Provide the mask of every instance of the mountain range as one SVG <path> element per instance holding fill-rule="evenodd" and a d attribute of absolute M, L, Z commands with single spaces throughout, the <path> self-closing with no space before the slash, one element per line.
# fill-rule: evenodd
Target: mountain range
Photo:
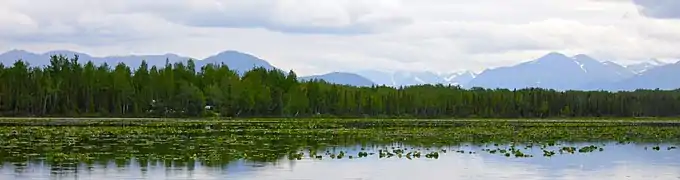
<path fill-rule="evenodd" d="M 655 67 L 661 66 L 668 65 L 668 63 L 660 61 L 657 59 L 653 59 L 649 60 L 651 61 L 634 64 L 632 64 L 625 67 L 634 73 L 639 74 L 644 72 Z"/>
<path fill-rule="evenodd" d="M 366 87 L 375 85 L 376 84 L 372 81 L 364 77 L 357 74 L 344 72 L 332 72 L 326 74 L 318 75 L 306 76 L 299 78 L 302 80 L 307 81 L 315 79 L 321 79 L 327 82 L 331 82 L 337 84 L 360 86 Z"/>
<path fill-rule="evenodd" d="M 383 85 L 396 87 L 426 84 L 436 84 L 455 85 L 467 88 L 473 87 L 518 89 L 532 87 L 562 90 L 605 90 L 666 89 L 675 89 L 680 88 L 680 81 L 673 79 L 680 76 L 680 63 L 668 63 L 653 59 L 648 62 L 624 66 L 611 61 L 603 61 L 597 60 L 587 55 L 582 54 L 569 57 L 560 53 L 552 52 L 536 59 L 510 66 L 488 69 L 478 73 L 466 71 L 447 73 L 438 73 L 426 71 L 389 71 L 369 70 L 350 72 L 333 72 L 325 74 L 300 77 L 300 80 L 320 79 L 332 83 L 359 86 Z M 185 57 L 174 54 L 152 55 L 137 55 L 96 57 L 83 53 L 64 50 L 58 50 L 41 53 L 35 53 L 22 50 L 11 50 L 0 55 L 0 64 L 11 65 L 17 60 L 21 59 L 33 66 L 47 66 L 51 55 L 65 55 L 71 57 L 78 54 L 80 61 L 92 61 L 98 64 L 106 63 L 111 64 L 124 63 L 132 68 L 138 67 L 144 59 L 150 65 L 162 66 L 167 62 L 174 63 L 196 58 Z M 240 74 L 255 67 L 263 67 L 267 69 L 278 69 L 265 60 L 253 55 L 237 51 L 229 50 L 214 55 L 204 59 L 196 59 L 196 66 L 200 67 L 207 64 L 225 64 Z"/>
<path fill-rule="evenodd" d="M 149 66 L 164 66 L 166 61 L 170 63 L 180 62 L 184 62 L 194 58 L 196 67 L 199 68 L 208 64 L 224 64 L 241 75 L 247 71 L 257 67 L 262 67 L 269 70 L 278 69 L 266 61 L 250 54 L 232 50 L 224 51 L 201 60 L 196 58 L 184 57 L 175 54 L 153 55 L 139 55 L 117 56 L 96 57 L 83 53 L 73 51 L 61 50 L 49 51 L 41 54 L 30 52 L 23 50 L 11 50 L 0 55 L 0 64 L 10 65 L 20 59 L 28 63 L 33 66 L 45 66 L 50 64 L 50 57 L 53 55 L 63 55 L 69 57 L 78 56 L 80 62 L 91 61 L 97 64 L 101 64 L 106 63 L 110 65 L 114 65 L 120 63 L 124 63 L 130 67 L 135 68 L 141 65 L 142 60 L 145 60 Z M 350 73 L 328 73 L 330 74 L 316 75 L 304 77 L 300 77 L 301 80 L 318 79 L 324 80 L 331 83 L 360 86 L 370 86 L 374 84 L 371 81 L 358 75 Z"/>
<path fill-rule="evenodd" d="M 410 86 L 414 85 L 431 84 L 457 85 L 464 86 L 470 81 L 476 77 L 475 73 L 470 71 L 466 71 L 450 73 L 437 73 L 426 71 L 393 71 L 393 72 L 373 70 L 356 71 L 355 73 L 365 77 L 371 80 L 379 85 L 383 85 L 396 87 L 403 86 Z"/>
<path fill-rule="evenodd" d="M 678 77 L 680 74 L 680 66 L 661 62 L 636 64 L 625 66 L 609 61 L 599 61 L 593 58 L 583 54 L 570 57 L 563 54 L 552 52 L 537 59 L 512 66 L 486 70 L 480 74 L 467 85 L 471 87 L 498 88 L 517 89 L 530 87 L 534 87 L 561 90 L 607 90 L 611 91 L 645 89 L 675 89 L 680 88 L 680 81 L 672 81 L 670 77 Z"/>
<path fill-rule="evenodd" d="M 634 73 L 615 63 L 609 62 L 606 63 L 600 62 L 586 55 L 577 55 L 572 57 L 568 57 L 559 53 L 550 53 L 535 60 L 508 67 L 504 67 L 487 70 L 479 74 L 477 78 L 474 79 L 467 85 L 475 87 L 499 88 L 518 89 L 528 87 L 537 87 L 561 90 L 576 89 L 581 89 L 593 84 L 616 82 L 625 79 L 634 75 Z"/>

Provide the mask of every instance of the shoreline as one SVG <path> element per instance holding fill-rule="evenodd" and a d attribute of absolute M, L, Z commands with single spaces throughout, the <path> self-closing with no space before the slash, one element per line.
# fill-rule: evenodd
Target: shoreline
<path fill-rule="evenodd" d="M 236 122 L 276 122 L 299 121 L 372 121 L 376 122 L 381 121 L 406 121 L 437 122 L 524 122 L 547 123 L 553 122 L 556 123 L 630 123 L 673 124 L 680 124 L 680 118 L 592 118 L 545 118 L 541 119 L 535 118 L 452 118 L 449 119 L 445 118 L 421 119 L 415 118 L 287 118 L 283 117 L 279 118 L 268 117 L 262 118 L 128 118 L 114 117 L 110 118 L 106 117 L 0 117 L 0 123 L 4 122 L 30 121 L 71 121 L 75 122 L 84 121 L 117 121 L 121 122 L 128 121 L 142 121 L 165 122 L 184 122 L 188 121 L 207 122 L 227 122 L 231 121 Z"/>

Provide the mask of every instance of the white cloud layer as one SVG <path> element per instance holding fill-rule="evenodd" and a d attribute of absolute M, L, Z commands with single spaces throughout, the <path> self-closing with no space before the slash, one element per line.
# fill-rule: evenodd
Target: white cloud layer
<path fill-rule="evenodd" d="M 601 59 L 623 62 L 638 61 L 652 58 L 675 59 L 680 57 L 680 51 L 676 50 L 680 45 L 680 13 L 674 11 L 680 4 L 673 0 L 660 1 L 644 0 L 515 0 L 511 1 L 497 0 L 370 0 L 192 0 L 115 0 L 0 0 L 0 50 L 21 49 L 40 52 L 57 49 L 68 49 L 99 55 L 175 53 L 201 58 L 229 49 L 247 52 L 268 60 L 273 64 L 284 69 L 293 69 L 302 74 L 310 74 L 364 69 L 454 71 L 466 69 L 478 71 L 485 68 L 509 65 L 535 58 L 552 50 L 572 54 L 586 53 Z"/>

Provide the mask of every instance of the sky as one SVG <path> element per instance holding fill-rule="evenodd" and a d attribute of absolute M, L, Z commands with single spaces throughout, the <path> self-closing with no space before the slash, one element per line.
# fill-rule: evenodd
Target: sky
<path fill-rule="evenodd" d="M 292 69 L 302 75 L 315 74 L 333 71 L 382 70 L 425 70 L 437 72 L 449 72 L 465 70 L 480 71 L 484 69 L 515 64 L 537 58 L 549 52 L 559 52 L 569 55 L 586 54 L 602 60 L 609 60 L 624 64 L 645 61 L 651 58 L 672 61 L 680 58 L 680 10 L 680 1 L 672 0 L 422 0 L 161 0 L 0 0 L 0 51 L 20 49 L 36 52 L 63 49 L 78 51 L 97 56 L 140 54 L 159 54 L 172 53 L 201 59 L 226 50 L 235 50 L 255 55 L 282 69 Z"/>

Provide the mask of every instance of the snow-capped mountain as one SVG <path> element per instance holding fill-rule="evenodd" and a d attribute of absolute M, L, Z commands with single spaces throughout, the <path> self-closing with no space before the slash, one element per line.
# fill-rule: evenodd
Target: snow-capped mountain
<path fill-rule="evenodd" d="M 646 71 L 657 67 L 662 66 L 669 64 L 669 63 L 664 62 L 660 61 L 657 59 L 653 59 L 650 61 L 639 63 L 633 64 L 625 66 L 626 68 L 635 73 L 638 74 L 642 73 Z"/>
<path fill-rule="evenodd" d="M 458 85 L 464 87 L 473 79 L 477 76 L 477 74 L 471 71 L 460 71 L 462 72 L 457 72 L 453 73 L 443 74 L 445 84 Z"/>
<path fill-rule="evenodd" d="M 657 66 L 648 70 L 644 71 L 639 74 L 632 77 L 628 79 L 615 83 L 607 88 L 610 90 L 630 90 L 628 91 L 639 89 L 662 89 L 666 90 L 679 89 L 680 87 L 680 81 L 676 78 L 680 77 L 680 62 L 676 62 L 676 63 Z"/>
<path fill-rule="evenodd" d="M 606 83 L 619 81 L 635 75 L 630 71 L 613 62 L 601 62 L 586 55 L 578 55 L 571 57 L 558 53 L 553 52 L 543 56 L 535 60 L 508 67 L 503 67 L 486 70 L 480 74 L 469 83 L 468 87 L 500 88 L 517 89 L 533 87 L 547 88 L 561 90 L 591 88 L 599 89 L 599 87 L 593 85 L 600 83 Z"/>
<path fill-rule="evenodd" d="M 635 72 L 632 71 L 624 66 L 621 65 L 614 62 L 609 61 L 605 61 L 601 63 L 607 66 L 607 67 L 616 72 L 617 75 L 620 75 L 624 77 L 625 78 L 630 77 L 635 75 Z"/>
<path fill-rule="evenodd" d="M 622 80 L 631 77 L 635 75 L 633 72 L 618 64 L 610 61 L 605 61 L 603 62 L 586 55 L 581 54 L 571 57 L 587 75 L 588 74 L 591 79 L 590 80 L 597 83 L 602 82 L 614 82 Z"/>
<path fill-rule="evenodd" d="M 475 77 L 476 74 L 468 71 L 463 72 L 449 73 L 438 73 L 427 71 L 399 71 L 391 72 L 372 70 L 368 70 L 364 71 L 360 71 L 356 73 L 363 76 L 380 85 L 395 86 L 393 87 L 403 86 L 407 86 L 427 84 L 432 84 L 459 85 L 463 86 L 468 82 Z"/>

